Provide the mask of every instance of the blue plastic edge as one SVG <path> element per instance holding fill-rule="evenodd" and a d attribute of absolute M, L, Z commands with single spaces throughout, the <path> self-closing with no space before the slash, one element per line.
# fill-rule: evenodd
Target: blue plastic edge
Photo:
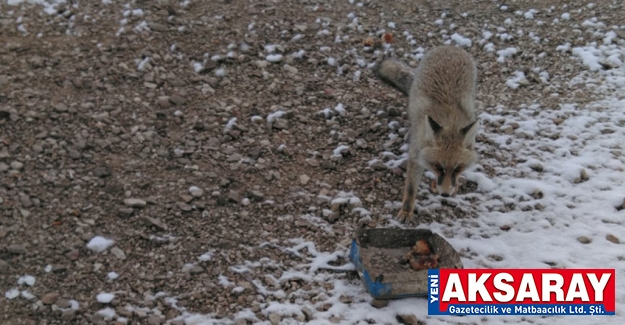
<path fill-rule="evenodd" d="M 363 265 L 360 256 L 360 248 L 356 239 L 353 239 L 350 250 L 350 259 L 360 276 L 365 288 L 372 297 L 378 299 L 398 299 L 414 297 L 427 297 L 427 293 L 401 294 L 393 294 L 393 283 L 385 283 L 372 279 L 370 275 Z"/>

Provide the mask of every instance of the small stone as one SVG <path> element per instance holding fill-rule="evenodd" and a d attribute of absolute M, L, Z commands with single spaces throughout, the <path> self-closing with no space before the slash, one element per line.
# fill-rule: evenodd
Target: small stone
<path fill-rule="evenodd" d="M 178 95 L 174 95 L 170 97 L 169 96 L 169 101 L 176 105 L 182 105 L 186 103 L 186 99 Z"/>
<path fill-rule="evenodd" d="M 27 208 L 31 207 L 33 204 L 29 196 L 27 195 L 23 194 L 19 196 L 19 200 L 22 206 L 22 207 Z"/>
<path fill-rule="evenodd" d="M 375 308 L 383 308 L 387 306 L 388 306 L 389 303 L 388 300 L 385 300 L 375 299 L 371 301 L 371 306 L 373 306 Z"/>
<path fill-rule="evenodd" d="M 407 325 L 421 325 L 424 323 L 422 323 L 417 319 L 415 315 L 411 314 L 399 314 L 397 317 L 400 322 Z"/>
<path fill-rule="evenodd" d="M 580 177 L 581 181 L 586 181 L 590 178 L 589 177 L 585 169 L 582 169 L 580 173 Z"/>
<path fill-rule="evenodd" d="M 242 159 L 242 155 L 238 153 L 235 153 L 231 155 L 225 160 L 228 162 L 237 162 L 241 160 Z"/>
<path fill-rule="evenodd" d="M 74 159 L 78 159 L 82 158 L 82 154 L 78 151 L 77 150 L 69 149 L 68 151 L 70 158 Z M 40 147 L 36 147 L 39 149 L 35 149 L 38 151 L 36 152 L 41 152 L 43 149 Z M 35 148 L 34 146 L 33 148 Z"/>
<path fill-rule="evenodd" d="M 11 168 L 14 170 L 19 170 L 23 169 L 24 165 L 24 164 L 18 161 L 14 161 L 10 163 Z"/>
<path fill-rule="evenodd" d="M 146 206 L 147 204 L 147 202 L 141 199 L 133 198 L 129 198 L 124 200 L 124 204 L 127 206 L 135 208 L 142 208 Z"/>
<path fill-rule="evenodd" d="M 607 240 L 615 244 L 620 244 L 620 240 L 615 236 L 611 234 L 608 234 L 606 237 Z"/>
<path fill-rule="evenodd" d="M 9 269 L 10 268 L 8 263 L 2 259 L 0 259 L 0 274 L 4 274 L 8 273 Z"/>
<path fill-rule="evenodd" d="M 268 317 L 272 325 L 277 325 L 281 322 L 282 318 L 282 316 L 276 313 L 270 313 Z"/>
<path fill-rule="evenodd" d="M 375 170 L 387 170 L 388 168 L 383 162 L 379 161 L 374 163 L 370 166 L 370 167 Z"/>
<path fill-rule="evenodd" d="M 63 113 L 61 112 L 66 112 L 68 109 L 66 105 L 62 103 L 55 103 L 57 104 L 52 104 L 53 109 L 57 112 Z"/>
<path fill-rule="evenodd" d="M 353 301 L 352 300 L 349 296 L 343 295 L 342 294 L 339 298 L 340 303 L 349 304 Z"/>
<path fill-rule="evenodd" d="M 249 193 L 249 197 L 252 201 L 257 202 L 259 202 L 263 200 L 264 196 L 265 195 L 261 192 L 256 190 L 254 190 Z"/>
<path fill-rule="evenodd" d="M 304 174 L 302 175 L 300 175 L 299 180 L 300 178 L 300 183 L 301 185 L 305 185 L 309 182 L 310 178 L 310 177 Z"/>
<path fill-rule="evenodd" d="M 168 226 L 158 219 L 146 216 L 144 216 L 143 219 L 146 224 L 150 226 L 153 226 L 160 229 L 165 231 L 168 230 Z"/>
<path fill-rule="evenodd" d="M 296 74 L 298 73 L 298 69 L 294 67 L 287 64 L 286 63 L 283 67 L 284 70 L 291 74 Z"/>
<path fill-rule="evenodd" d="M 273 128 L 280 130 L 283 130 L 288 128 L 288 120 L 281 118 L 277 118 L 275 122 L 272 124 Z"/>
<path fill-rule="evenodd" d="M 180 197 L 183 202 L 188 204 L 189 203 L 192 201 L 193 201 L 194 197 L 190 195 L 183 195 L 185 194 L 181 195 Z"/>
<path fill-rule="evenodd" d="M 67 270 L 67 267 L 64 265 L 56 264 L 52 266 L 51 272 L 54 273 L 61 273 Z"/>
<path fill-rule="evenodd" d="M 195 186 L 191 186 L 189 189 L 189 193 L 194 197 L 201 197 L 203 194 L 203 190 L 200 188 Z"/>
<path fill-rule="evenodd" d="M 63 311 L 61 315 L 61 319 L 66 322 L 70 322 L 71 321 L 75 318 L 76 314 L 76 310 L 72 309 L 67 309 Z"/>
<path fill-rule="evenodd" d="M 204 268 L 199 265 L 194 265 L 189 269 L 189 273 L 192 274 L 199 274 L 204 272 L 205 271 Z"/>
<path fill-rule="evenodd" d="M 153 31 L 162 32 L 167 31 L 167 26 L 162 24 L 151 22 L 147 23 L 147 25 L 148 28 Z"/>
<path fill-rule="evenodd" d="M 125 254 L 121 249 L 117 247 L 113 247 L 110 251 L 116 257 L 121 260 L 125 260 L 126 259 L 126 255 Z"/>
<path fill-rule="evenodd" d="M 42 296 L 41 300 L 43 304 L 50 305 L 56 302 L 60 296 L 61 295 L 57 292 L 50 292 L 52 293 L 47 293 Z"/>
<path fill-rule="evenodd" d="M 157 99 L 157 102 L 158 106 L 164 109 L 169 108 L 170 106 L 170 102 L 168 97 L 166 96 L 162 96 Z"/>
<path fill-rule="evenodd" d="M 542 172 L 544 169 L 542 165 L 538 163 L 535 163 L 530 166 L 531 169 L 537 172 Z"/>
<path fill-rule="evenodd" d="M 589 237 L 585 236 L 581 236 L 577 238 L 578 241 L 583 244 L 587 244 L 591 243 L 592 240 Z"/>
<path fill-rule="evenodd" d="M 170 320 L 177 317 L 180 313 L 177 310 L 173 309 L 169 309 L 166 313 L 165 315 L 165 319 L 168 320 Z"/>
<path fill-rule="evenodd" d="M 121 217 L 123 217 L 127 218 L 132 216 L 134 212 L 134 209 L 130 208 L 121 208 L 118 211 L 118 215 Z"/>
<path fill-rule="evenodd" d="M 77 260 L 79 257 L 80 251 L 76 249 L 73 249 L 64 255 L 69 259 L 72 260 Z"/>
<path fill-rule="evenodd" d="M 228 195 L 228 200 L 235 203 L 241 202 L 242 199 L 240 193 L 236 191 L 232 190 L 231 190 Z"/>
<path fill-rule="evenodd" d="M 56 300 L 55 305 L 61 308 L 70 308 L 71 306 L 69 300 L 62 298 L 60 298 Z"/>
<path fill-rule="evenodd" d="M 560 118 L 554 118 L 551 120 L 555 123 L 553 124 L 559 125 L 564 122 L 564 119 Z"/>
<path fill-rule="evenodd" d="M 24 246 L 25 245 L 21 245 L 17 244 L 15 245 L 11 245 L 6 248 L 7 252 L 11 254 L 20 255 L 26 254 L 27 251 L 26 250 Z"/>
<path fill-rule="evenodd" d="M 189 212 L 193 210 L 193 207 L 183 202 L 178 202 L 177 204 L 180 210 L 182 210 L 184 212 Z"/>
<path fill-rule="evenodd" d="M 111 175 L 111 173 L 110 168 L 109 168 L 105 166 L 98 166 L 100 167 L 96 167 L 93 171 L 94 176 L 102 178 L 107 176 Z"/>
<path fill-rule="evenodd" d="M 161 325 L 164 321 L 164 319 L 157 315 L 150 315 L 147 319 L 148 324 L 153 325 Z"/>
<path fill-rule="evenodd" d="M 514 128 L 513 128 L 510 126 L 506 126 L 502 128 L 503 132 L 506 134 L 510 135 L 514 133 Z"/>

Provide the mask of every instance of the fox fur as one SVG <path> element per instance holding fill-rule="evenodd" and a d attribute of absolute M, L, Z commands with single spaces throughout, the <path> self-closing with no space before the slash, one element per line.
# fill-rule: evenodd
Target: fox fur
<path fill-rule="evenodd" d="M 418 188 L 425 170 L 429 170 L 436 175 L 436 192 L 445 197 L 456 195 L 459 185 L 459 176 L 469 167 L 476 163 L 478 156 L 474 147 L 478 128 L 476 106 L 477 68 L 471 55 L 459 47 L 453 46 L 439 46 L 427 51 L 415 70 L 395 58 L 387 58 L 374 67 L 374 73 L 381 79 L 391 84 L 408 96 L 409 136 L 409 150 L 402 206 L 397 216 L 401 222 L 412 221 L 415 202 Z"/>

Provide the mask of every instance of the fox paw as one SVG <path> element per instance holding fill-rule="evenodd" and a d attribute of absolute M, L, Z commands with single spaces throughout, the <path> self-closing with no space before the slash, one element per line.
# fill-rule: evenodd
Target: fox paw
<path fill-rule="evenodd" d="M 413 218 L 413 212 L 411 211 L 406 211 L 402 209 L 401 209 L 398 214 L 396 218 L 402 223 L 405 223 L 412 222 Z"/>

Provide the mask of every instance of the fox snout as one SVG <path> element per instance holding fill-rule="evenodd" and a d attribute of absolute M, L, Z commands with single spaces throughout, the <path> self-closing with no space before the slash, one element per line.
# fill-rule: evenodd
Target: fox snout
<path fill-rule="evenodd" d="M 457 185 L 457 181 L 456 177 L 452 177 L 451 175 L 442 175 L 437 181 L 436 188 L 437 186 L 437 191 L 441 196 L 446 197 L 453 196 L 456 194 L 457 188 L 456 183 Z"/>
<path fill-rule="evenodd" d="M 452 197 L 456 195 L 459 187 L 461 183 L 461 175 L 458 173 L 444 173 L 439 171 L 436 176 L 436 180 L 432 180 L 431 187 L 432 192 L 439 194 L 444 197 Z"/>

